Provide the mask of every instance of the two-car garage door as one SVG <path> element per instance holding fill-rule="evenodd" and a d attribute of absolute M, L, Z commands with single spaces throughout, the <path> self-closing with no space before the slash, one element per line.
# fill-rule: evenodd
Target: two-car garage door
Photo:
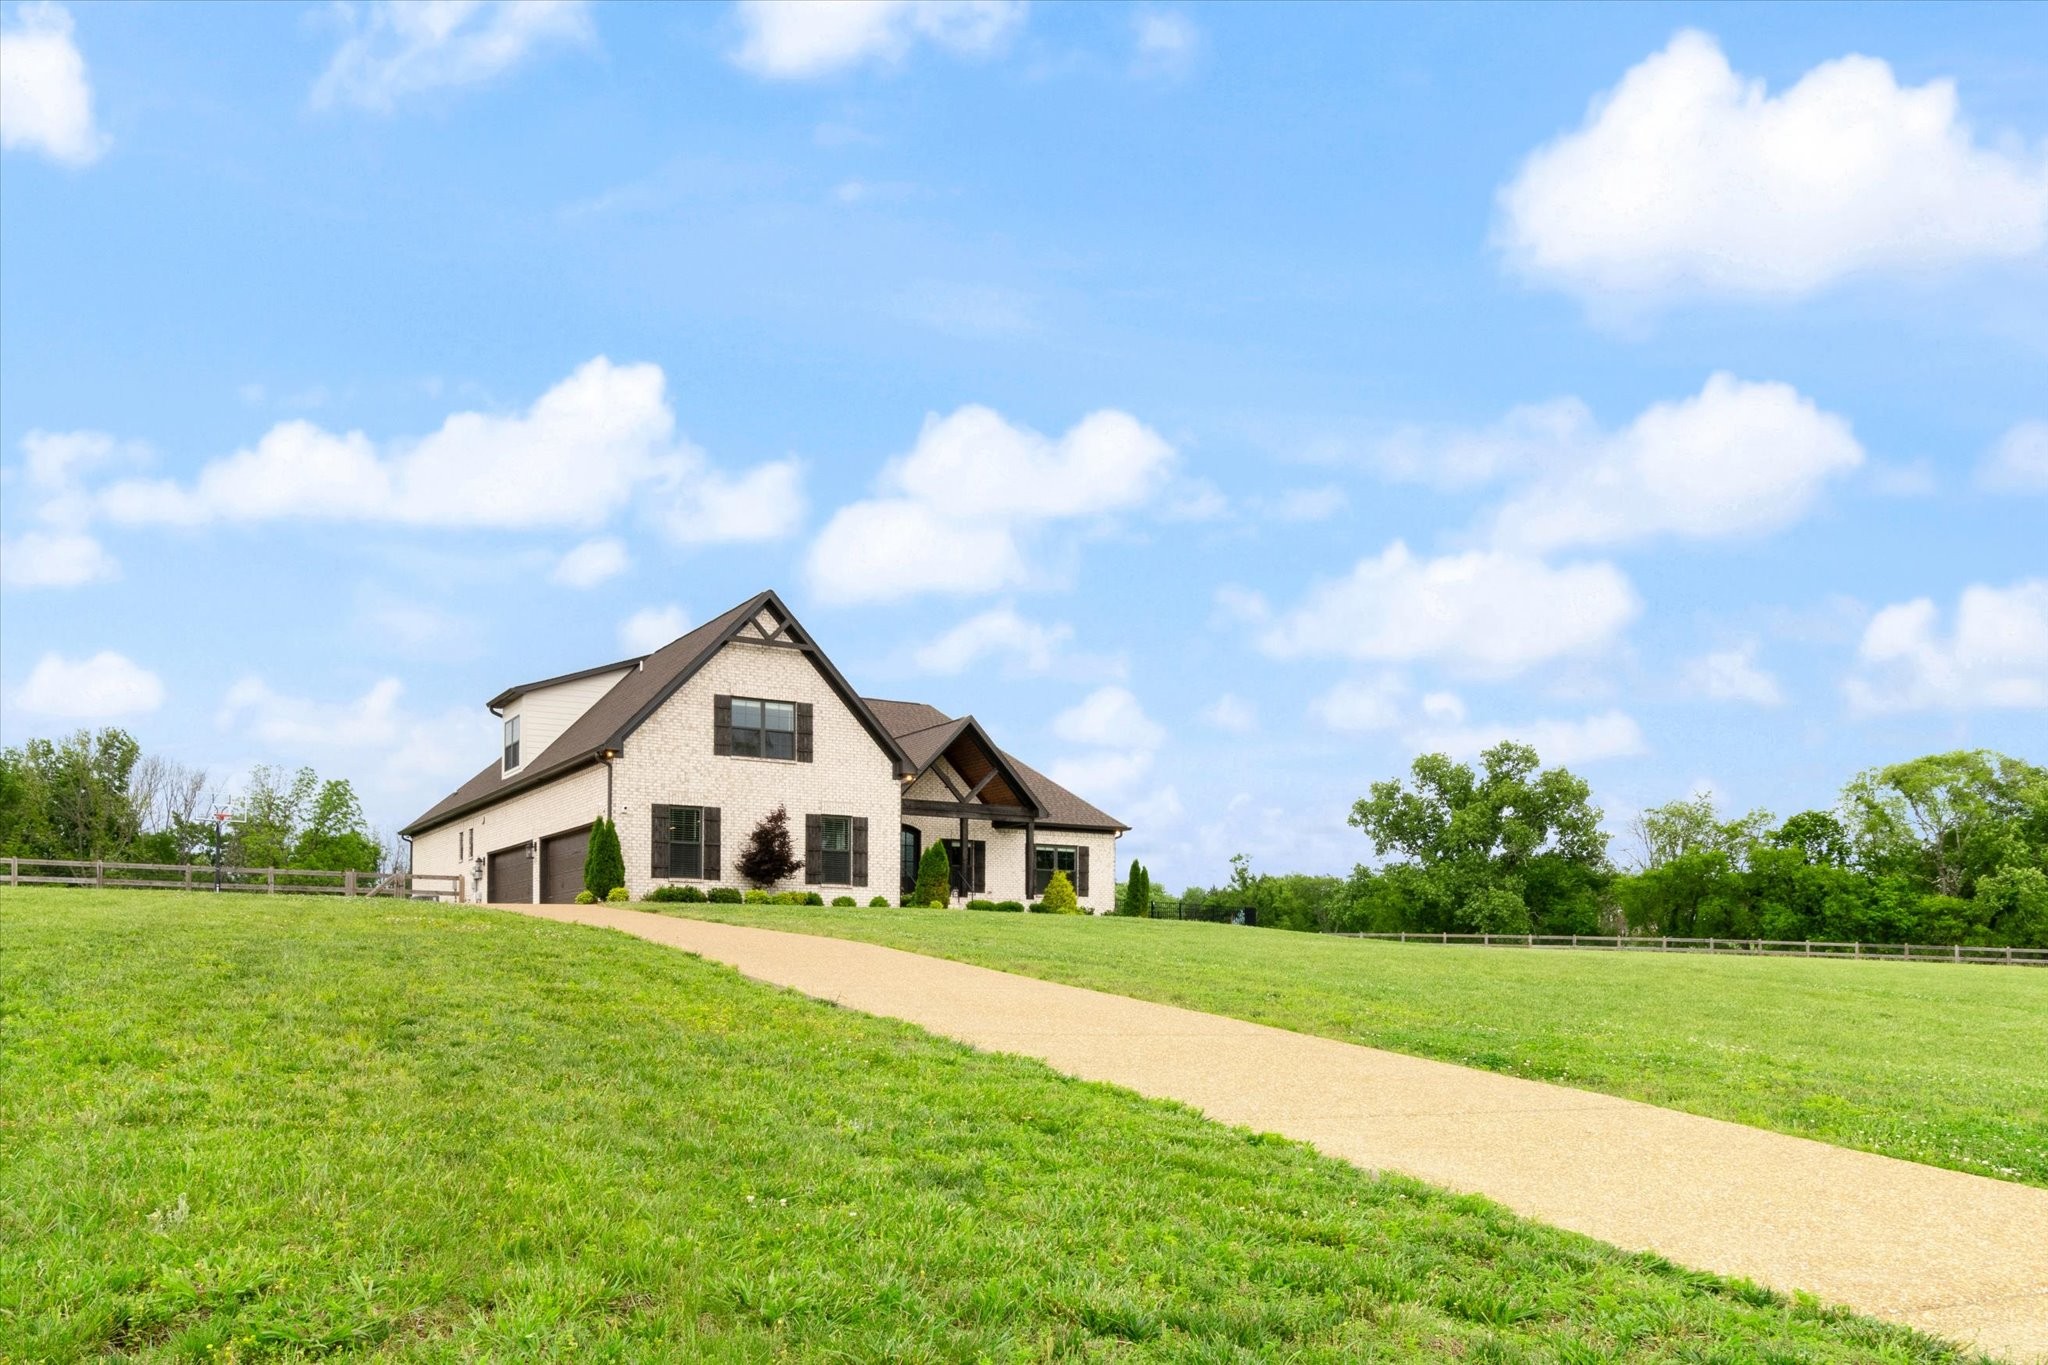
<path fill-rule="evenodd" d="M 545 837 L 540 841 L 539 876 L 539 900 L 546 903 L 570 903 L 583 888 L 583 872 L 591 831 L 589 826 Z M 498 904 L 528 903 L 534 900 L 536 867 L 529 844 L 521 844 L 489 854 L 489 901 Z"/>

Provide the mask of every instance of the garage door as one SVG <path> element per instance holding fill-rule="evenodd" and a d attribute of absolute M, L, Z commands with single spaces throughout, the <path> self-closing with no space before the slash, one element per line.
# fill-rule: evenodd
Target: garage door
<path fill-rule="evenodd" d="M 530 903 L 533 898 L 533 864 L 528 845 L 520 845 L 490 854 L 488 868 L 488 900 L 495 904 Z"/>
<path fill-rule="evenodd" d="M 583 874 L 591 830 L 587 827 L 554 835 L 543 840 L 541 901 L 549 903 L 571 903 L 584 887 Z"/>

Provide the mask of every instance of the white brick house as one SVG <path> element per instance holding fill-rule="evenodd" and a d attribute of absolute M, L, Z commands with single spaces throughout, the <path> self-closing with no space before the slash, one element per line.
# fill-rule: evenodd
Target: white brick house
<path fill-rule="evenodd" d="M 491 764 L 400 832 L 411 840 L 414 871 L 464 876 L 472 900 L 569 901 L 579 889 L 590 827 L 602 815 L 619 827 L 628 888 L 636 898 L 655 885 L 745 886 L 734 866 L 743 842 L 760 818 L 785 807 L 804 868 L 780 888 L 895 901 L 909 888 L 919 855 L 934 840 L 947 840 L 956 899 L 1031 900 L 1058 869 L 1068 872 L 1084 907 L 1100 912 L 1113 907 L 1116 840 L 1128 827 L 1004 752 L 971 716 L 953 718 L 926 704 L 859 697 L 774 592 L 763 592 L 650 654 L 507 689 L 487 704 L 504 722 L 504 750 Z"/>

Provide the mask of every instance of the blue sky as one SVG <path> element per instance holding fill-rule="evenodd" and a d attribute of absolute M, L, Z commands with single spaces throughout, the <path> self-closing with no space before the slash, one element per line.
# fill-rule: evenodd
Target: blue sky
<path fill-rule="evenodd" d="M 1590 779 L 1611 820 L 1706 785 L 1734 808 L 1824 805 L 1855 769 L 1959 744 L 2048 756 L 2048 19 L 2038 7 L 933 6 L 6 7 L 0 119 L 0 740 L 115 722 L 230 790 L 252 763 L 305 763 L 355 779 L 379 825 L 394 829 L 490 756 L 485 699 L 507 684 L 633 653 L 767 585 L 779 589 L 863 690 L 976 713 L 1009 746 L 1137 826 L 1126 846 L 1169 884 L 1218 879 L 1237 850 L 1269 869 L 1343 870 L 1369 850 L 1342 822 L 1351 800 L 1419 753 L 1523 736 Z"/>

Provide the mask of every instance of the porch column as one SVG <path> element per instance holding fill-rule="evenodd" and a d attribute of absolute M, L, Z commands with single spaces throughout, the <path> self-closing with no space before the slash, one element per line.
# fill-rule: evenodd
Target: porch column
<path fill-rule="evenodd" d="M 959 842 L 960 856 L 954 871 L 957 886 L 963 899 L 971 897 L 972 885 L 970 870 L 972 854 L 969 838 L 969 818 L 963 814 L 959 822 Z"/>
<path fill-rule="evenodd" d="M 1028 904 L 1035 897 L 1035 820 L 1027 820 L 1025 824 L 1025 863 L 1024 898 Z"/>

